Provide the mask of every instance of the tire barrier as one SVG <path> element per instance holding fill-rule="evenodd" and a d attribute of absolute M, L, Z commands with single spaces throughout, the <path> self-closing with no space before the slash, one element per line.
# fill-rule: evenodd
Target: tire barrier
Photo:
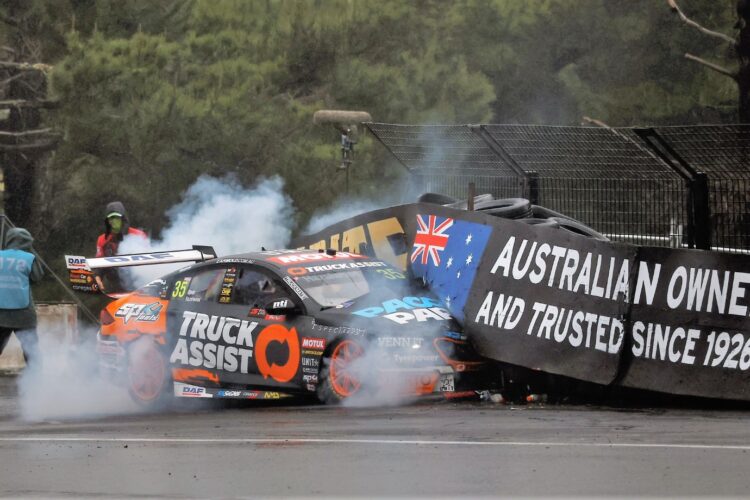
<path fill-rule="evenodd" d="M 488 193 L 475 197 L 474 210 L 496 217 L 526 221 L 533 220 L 526 224 L 563 229 L 570 232 L 602 241 L 610 241 L 607 237 L 590 227 L 578 221 L 553 210 L 537 205 L 532 205 L 526 198 L 515 198 L 495 199 Z M 419 201 L 430 200 L 451 208 L 466 209 L 467 205 L 466 200 L 457 201 L 446 203 L 439 203 L 440 200 L 450 200 L 449 196 L 433 193 L 426 193 L 419 197 Z M 545 225 L 544 220 L 549 221 Z"/>
<path fill-rule="evenodd" d="M 466 210 L 468 208 L 468 204 L 467 200 L 462 200 L 444 205 L 453 208 L 462 209 Z M 478 205 L 476 204 L 492 200 L 493 196 L 490 194 L 482 194 L 474 197 L 474 206 Z"/>
<path fill-rule="evenodd" d="M 560 228 L 559 224 L 556 220 L 552 219 L 544 218 L 535 218 L 527 218 L 519 219 L 519 222 L 522 222 L 526 224 L 533 225 L 539 227 L 543 227 Z"/>
<path fill-rule="evenodd" d="M 520 219 L 528 217 L 531 214 L 530 209 L 531 205 L 527 199 L 521 198 L 508 198 L 488 201 L 475 205 L 475 210 L 481 211 L 490 215 L 511 219 Z"/>
<path fill-rule="evenodd" d="M 430 203 L 442 205 L 446 205 L 458 202 L 458 200 L 447 195 L 436 193 L 425 193 L 418 197 L 418 203 Z"/>
<path fill-rule="evenodd" d="M 537 205 L 531 205 L 532 217 L 544 218 L 559 217 L 568 219 L 573 221 L 573 219 L 560 213 L 545 207 Z"/>
<path fill-rule="evenodd" d="M 578 234 L 602 241 L 611 241 L 606 236 L 579 222 L 565 217 L 552 217 L 547 219 L 556 222 L 559 228 Z"/>

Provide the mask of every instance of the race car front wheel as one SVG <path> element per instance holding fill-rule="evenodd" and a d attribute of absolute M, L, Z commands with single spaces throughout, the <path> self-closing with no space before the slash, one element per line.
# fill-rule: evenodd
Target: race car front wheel
<path fill-rule="evenodd" d="M 128 350 L 127 363 L 128 389 L 131 396 L 137 403 L 147 408 L 153 408 L 163 401 L 167 395 L 167 389 L 169 385 L 169 369 L 166 356 L 158 343 L 148 336 L 144 336 L 130 343 Z"/>
<path fill-rule="evenodd" d="M 337 404 L 359 393 L 362 389 L 362 369 L 360 361 L 364 353 L 363 346 L 352 340 L 346 339 L 336 343 L 324 359 L 321 365 L 317 394 L 321 401 L 328 404 Z"/>

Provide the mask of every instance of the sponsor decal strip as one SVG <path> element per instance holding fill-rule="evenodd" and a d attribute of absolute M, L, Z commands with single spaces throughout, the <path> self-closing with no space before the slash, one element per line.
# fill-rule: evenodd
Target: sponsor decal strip
<path fill-rule="evenodd" d="M 89 268 L 92 269 L 134 266 L 152 264 L 159 264 L 198 261 L 207 260 L 216 257 L 197 250 L 179 250 L 181 251 L 147 253 L 85 259 Z"/>
<path fill-rule="evenodd" d="M 253 356 L 253 341 L 252 334 L 258 326 L 257 322 L 228 317 L 210 315 L 188 311 L 183 311 L 183 320 L 175 346 L 170 356 L 170 364 L 194 367 L 202 367 L 208 369 L 226 370 L 230 372 L 249 373 L 250 365 L 249 361 Z"/>
<path fill-rule="evenodd" d="M 308 298 L 307 294 L 306 294 L 292 278 L 288 276 L 284 276 L 283 280 L 297 295 L 302 301 Z"/>
<path fill-rule="evenodd" d="M 126 324 L 132 319 L 138 322 L 154 322 L 158 320 L 162 305 L 160 302 L 154 302 L 149 304 L 139 304 L 127 303 L 120 307 L 115 313 L 115 317 L 123 318 L 123 322 Z"/>
<path fill-rule="evenodd" d="M 750 444 L 744 445 L 730 445 L 663 443 L 596 443 L 574 442 L 540 442 L 506 441 L 430 440 L 359 439 L 297 438 L 161 438 L 139 437 L 120 438 L 90 437 L 67 437 L 29 436 L 27 437 L 0 437 L 0 442 L 37 442 L 126 443 L 206 444 L 204 443 L 227 444 L 269 444 L 278 443 L 301 444 L 342 444 L 387 445 L 465 446 L 530 447 L 615 448 L 676 449 L 744 451 L 750 450 Z"/>
<path fill-rule="evenodd" d="M 384 262 L 376 261 L 371 261 L 367 262 L 351 262 L 305 267 L 295 267 L 287 269 L 287 274 L 294 276 L 301 276 L 310 273 L 326 272 L 361 268 L 378 267 L 384 267 L 388 265 Z"/>
<path fill-rule="evenodd" d="M 401 299 L 392 299 L 382 303 L 382 307 L 378 306 L 370 307 L 354 311 L 353 314 L 363 317 L 370 318 L 382 316 L 398 324 L 406 324 L 413 320 L 419 322 L 423 322 L 429 320 L 437 320 L 442 321 L 451 319 L 450 312 L 442 307 L 436 307 L 441 305 L 433 299 L 426 297 L 404 297 Z"/>
<path fill-rule="evenodd" d="M 269 257 L 268 260 L 283 265 L 291 265 L 297 263 L 350 259 L 364 259 L 368 258 L 367 256 L 345 252 L 338 252 L 334 255 L 331 255 L 321 252 L 309 253 L 299 253 L 291 255 L 284 255 L 273 257 Z"/>
<path fill-rule="evenodd" d="M 86 262 L 86 257 L 82 256 L 77 256 L 65 255 L 66 264 L 66 268 L 70 270 L 89 270 L 88 266 Z"/>
<path fill-rule="evenodd" d="M 292 396 L 285 393 L 273 391 L 238 389 L 223 389 L 209 388 L 176 382 L 174 384 L 174 393 L 175 397 L 223 398 L 242 399 L 281 399 Z"/>

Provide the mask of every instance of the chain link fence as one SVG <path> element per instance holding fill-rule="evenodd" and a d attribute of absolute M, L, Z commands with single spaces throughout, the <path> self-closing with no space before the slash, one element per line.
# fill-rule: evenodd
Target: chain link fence
<path fill-rule="evenodd" d="M 473 132 L 469 127 L 462 125 L 443 126 L 399 125 L 372 123 L 367 125 L 370 130 L 412 175 L 411 180 L 414 192 L 435 192 L 457 196 L 466 196 L 466 189 L 469 182 L 474 182 L 485 192 L 493 193 L 497 197 L 522 197 L 527 190 L 522 172 L 517 172 L 488 146 L 483 139 Z"/>
<path fill-rule="evenodd" d="M 712 246 L 727 251 L 742 250 L 750 254 L 750 125 L 714 125 L 712 126 L 666 127 L 655 130 L 674 151 L 677 160 L 706 175 L 709 204 L 709 215 Z"/>
<path fill-rule="evenodd" d="M 522 197 L 581 221 L 614 240 L 654 246 L 712 248 L 727 251 L 750 253 L 750 125 L 643 128 L 619 128 L 507 125 L 478 125 L 424 126 L 371 123 L 367 127 L 409 172 L 416 192 L 438 192 L 458 198 L 466 198 L 468 183 L 474 182 L 477 193 L 490 193 L 497 198 Z"/>

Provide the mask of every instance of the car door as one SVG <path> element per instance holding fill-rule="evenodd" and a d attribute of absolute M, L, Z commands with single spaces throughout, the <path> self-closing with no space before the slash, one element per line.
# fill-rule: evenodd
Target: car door
<path fill-rule="evenodd" d="M 296 304 L 281 280 L 257 266 L 233 264 L 204 266 L 177 278 L 171 292 L 172 303 L 169 310 L 168 325 L 172 347 L 171 362 L 179 375 L 197 375 L 215 385 L 226 387 L 250 386 L 255 387 L 288 387 L 298 385 L 299 343 L 294 325 L 297 315 L 269 315 L 265 308 L 276 304 L 290 310 L 295 307 L 301 312 L 302 304 Z"/>
<path fill-rule="evenodd" d="M 300 334 L 304 320 L 304 306 L 278 275 L 260 266 L 249 264 L 243 264 L 228 268 L 225 280 L 233 281 L 233 285 L 220 293 L 219 304 L 223 313 L 232 317 L 251 319 L 255 323 L 252 365 L 254 370 L 251 384 L 258 386 L 286 388 L 299 388 L 301 379 L 300 372 Z"/>

